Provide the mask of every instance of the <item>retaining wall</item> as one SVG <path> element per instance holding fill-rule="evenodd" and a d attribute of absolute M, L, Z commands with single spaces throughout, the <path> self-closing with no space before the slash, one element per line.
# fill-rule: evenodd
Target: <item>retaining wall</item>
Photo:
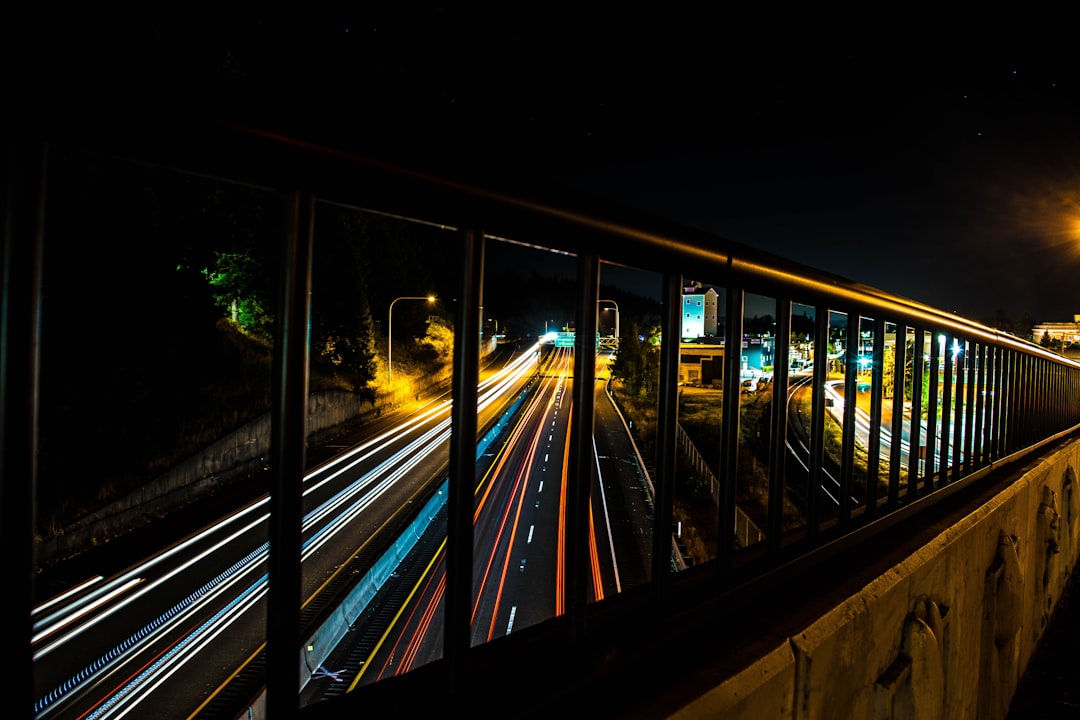
<path fill-rule="evenodd" d="M 93 513 L 88 514 L 55 536 L 39 542 L 35 547 L 37 564 L 42 567 L 78 554 L 93 544 L 114 537 L 169 513 L 208 494 L 225 485 L 265 468 L 271 436 L 271 415 L 264 414 L 195 454 L 143 486 Z M 394 393 L 381 393 L 373 398 L 343 391 L 313 392 L 308 397 L 308 438 L 311 445 L 333 435 L 341 428 L 368 418 L 378 416 L 415 399 L 415 391 L 398 390 Z M 413 379 L 413 386 L 423 392 L 446 383 L 452 370 L 448 365 L 443 371 Z"/>

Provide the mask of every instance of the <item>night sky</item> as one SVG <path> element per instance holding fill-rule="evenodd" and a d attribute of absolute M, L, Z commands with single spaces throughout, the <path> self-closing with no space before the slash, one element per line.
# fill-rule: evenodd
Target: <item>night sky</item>
<path fill-rule="evenodd" d="M 722 8 L 707 12 L 648 9 L 600 16 L 548 5 L 479 11 L 399 5 L 314 17 L 191 13 L 182 18 L 127 16 L 126 26 L 100 14 L 37 27 L 19 58 L 26 75 L 52 89 L 46 102 L 30 103 L 46 113 L 79 112 L 81 117 L 196 112 L 257 119 L 301 132 L 346 139 L 362 151 L 423 155 L 433 149 L 459 157 L 497 161 L 538 178 L 547 178 L 980 321 L 996 315 L 1066 321 L 1080 311 L 1076 280 L 1080 264 L 1080 74 L 1067 19 L 1051 15 L 947 20 L 939 16 L 876 17 Z"/>

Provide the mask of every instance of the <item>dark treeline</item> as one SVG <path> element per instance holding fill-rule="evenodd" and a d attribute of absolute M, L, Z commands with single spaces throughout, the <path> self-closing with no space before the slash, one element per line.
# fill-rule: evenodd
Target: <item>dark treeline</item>
<path fill-rule="evenodd" d="M 50 161 L 45 215 L 37 509 L 44 533 L 144 483 L 185 457 L 269 409 L 283 221 L 283 199 L 275 193 L 115 160 L 54 151 Z M 436 293 L 448 299 L 457 276 L 448 254 L 455 245 L 423 225 L 320 203 L 316 209 L 316 234 L 312 286 L 312 389 L 333 388 L 371 394 L 378 370 L 377 343 L 385 341 L 387 307 L 395 295 Z M 451 302 L 428 308 L 395 307 L 395 337 L 422 337 L 429 317 L 450 315 Z"/>
<path fill-rule="evenodd" d="M 149 481 L 178 462 L 270 408 L 280 260 L 283 245 L 284 203 L 278 193 L 114 159 L 54 151 L 49 166 L 45 219 L 37 509 L 41 534 L 48 535 L 80 516 Z M 389 309 L 395 298 L 434 295 L 436 303 L 404 302 L 393 307 L 394 361 L 435 362 L 449 343 L 429 336 L 433 327 L 452 328 L 460 282 L 458 233 L 438 226 L 321 202 L 315 206 L 311 331 L 311 388 L 373 394 L 384 377 Z M 572 272 L 549 272 L 531 256 L 513 263 L 499 255 L 504 244 L 489 240 L 490 257 L 485 276 L 484 311 L 502 333 L 532 339 L 546 328 L 573 322 L 576 285 Z M 625 318 L 636 302 L 631 296 L 606 294 L 621 302 Z"/>

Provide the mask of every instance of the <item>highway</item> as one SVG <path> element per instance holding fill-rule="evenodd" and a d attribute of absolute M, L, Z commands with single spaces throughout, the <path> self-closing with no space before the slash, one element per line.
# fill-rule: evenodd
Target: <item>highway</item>
<path fill-rule="evenodd" d="M 153 715 L 157 719 L 213 717 L 215 704 L 237 710 L 251 700 L 229 696 L 243 672 L 258 672 L 265 639 L 267 499 L 262 496 L 183 537 L 174 538 L 123 569 L 92 574 L 35 607 L 33 645 L 38 718 L 96 718 Z M 479 387 L 479 428 L 489 427 L 517 400 L 520 405 L 494 442 L 479 455 L 475 495 L 473 644 L 492 641 L 565 612 L 567 476 L 572 399 L 572 351 L 556 347 L 544 359 L 533 345 L 498 367 L 486 369 Z M 359 568 L 372 564 L 446 478 L 451 400 L 445 395 L 366 427 L 364 436 L 304 476 L 303 566 L 304 622 L 340 597 Z M 310 703 L 419 666 L 441 656 L 445 521 L 444 517 L 417 546 L 410 570 L 397 573 L 378 603 L 379 613 L 366 612 L 303 689 L 301 703 Z M 597 600 L 647 581 L 651 565 L 653 487 L 624 420 L 606 390 L 611 353 L 597 353 L 594 438 L 594 483 L 590 494 L 589 557 L 591 598 Z M 808 454 L 797 411 L 789 414 L 791 456 L 804 462 Z M 842 423 L 843 388 L 825 384 L 834 417 Z M 791 376 L 788 403 L 809 390 L 810 376 Z M 856 431 L 864 447 L 869 439 L 868 419 L 861 408 L 856 413 Z M 838 484 L 832 473 L 825 473 L 823 493 L 835 503 Z M 884 459 L 893 438 L 884 427 L 880 439 Z M 902 437 L 902 463 L 907 466 L 907 437 Z"/>
<path fill-rule="evenodd" d="M 561 348 L 547 365 L 535 391 L 495 449 L 484 458 L 475 491 L 473 644 L 488 642 L 565 612 L 567 456 L 571 415 L 572 353 Z M 646 581 L 651 559 L 652 489 L 646 470 L 629 436 L 628 427 L 606 391 L 610 353 L 597 356 L 595 444 L 596 475 L 590 502 L 589 542 L 592 600 Z M 425 545 L 427 554 L 413 561 L 419 572 L 400 575 L 410 585 L 396 594 L 402 601 L 386 612 L 367 614 L 357 623 L 324 668 L 304 689 L 303 704 L 308 704 L 396 674 L 404 673 L 441 656 L 445 550 L 442 536 Z"/>
<path fill-rule="evenodd" d="M 226 693 L 230 679 L 258 660 L 265 640 L 268 502 L 264 496 L 239 508 L 231 508 L 218 520 L 189 535 L 147 549 L 146 557 L 116 572 L 91 574 L 35 606 L 33 647 L 37 718 L 155 717 L 165 720 L 203 714 L 214 697 Z M 331 600 L 346 581 L 345 569 L 376 555 L 405 526 L 415 508 L 445 478 L 450 427 L 450 398 L 445 396 L 371 427 L 372 435 L 308 473 L 303 480 L 303 586 L 305 614 Z M 536 376 L 539 355 L 535 346 L 516 355 L 512 361 L 486 375 L 480 384 L 478 410 L 481 429 L 501 414 Z"/>
<path fill-rule="evenodd" d="M 802 406 L 808 407 L 813 385 L 813 375 L 807 371 L 791 374 L 787 397 L 789 423 L 788 442 L 789 456 L 794 461 L 800 481 L 808 478 L 809 446 L 808 416 L 800 410 Z M 868 409 L 870 404 L 869 393 L 858 389 L 859 396 L 854 413 L 854 426 L 857 446 L 867 449 L 871 443 L 871 419 Z M 882 475 L 886 475 L 893 441 L 891 400 L 883 403 L 881 426 L 878 430 L 878 441 Z M 828 380 L 824 384 L 828 415 L 842 428 L 844 423 L 845 401 L 843 380 Z M 839 506 L 839 467 L 826 459 L 822 472 L 821 495 L 828 508 L 834 510 Z M 911 417 L 905 416 L 898 441 L 900 445 L 900 477 L 907 478 L 910 458 Z M 941 461 L 941 423 L 940 418 L 937 423 L 935 451 L 931 455 L 936 466 Z M 947 461 L 963 461 L 963 455 L 955 449 L 961 442 L 949 442 Z M 918 426 L 920 441 L 925 444 L 927 425 L 925 419 L 921 419 Z M 862 497 L 852 497 L 853 504 L 862 503 Z"/>

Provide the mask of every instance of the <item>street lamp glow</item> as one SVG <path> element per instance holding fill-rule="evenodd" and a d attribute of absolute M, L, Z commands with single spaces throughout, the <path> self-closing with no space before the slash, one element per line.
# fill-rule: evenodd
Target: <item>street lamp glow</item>
<path fill-rule="evenodd" d="M 615 316 L 615 337 L 620 339 L 620 328 L 619 311 L 618 304 L 614 300 L 606 299 L 600 299 L 597 303 L 610 303 L 614 306 Z"/>
<path fill-rule="evenodd" d="M 388 385 L 392 383 L 392 312 L 394 305 L 400 300 L 422 300 L 432 304 L 436 299 L 434 295 L 428 296 L 403 296 L 395 298 L 390 304 L 388 312 L 387 340 L 388 344 L 387 362 L 388 370 Z"/>

